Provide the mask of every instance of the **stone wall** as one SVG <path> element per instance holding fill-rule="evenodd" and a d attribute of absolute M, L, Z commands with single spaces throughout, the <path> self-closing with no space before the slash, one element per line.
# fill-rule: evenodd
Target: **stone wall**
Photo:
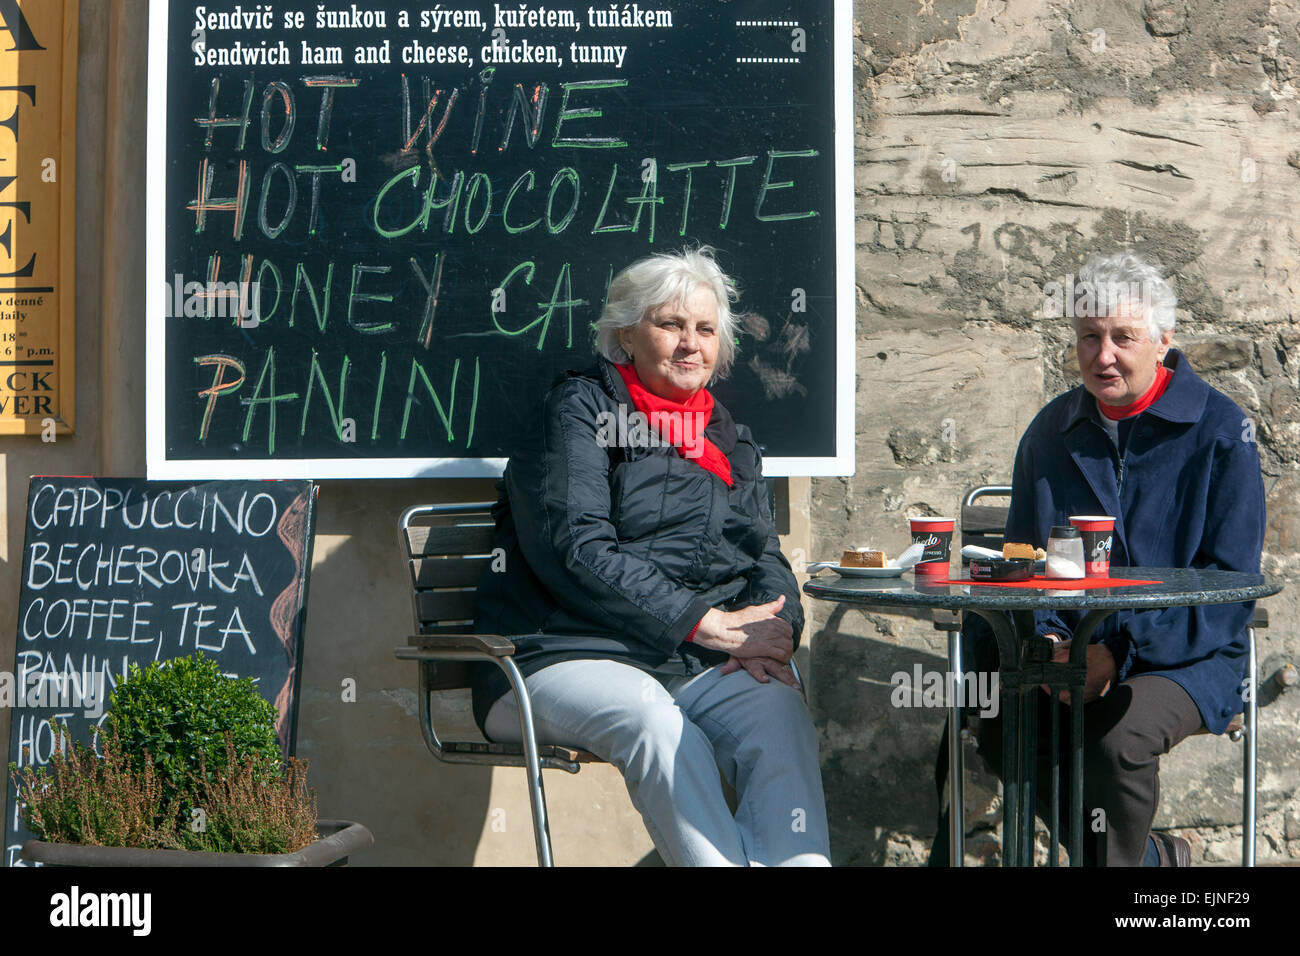
<path fill-rule="evenodd" d="M 1245 409 L 1260 446 L 1270 515 L 1263 567 L 1288 587 L 1266 603 L 1272 626 L 1260 634 L 1260 858 L 1300 855 L 1300 690 L 1282 691 L 1274 676 L 1300 655 L 1300 405 L 1300 319 L 1295 310 L 1298 245 L 1291 214 L 1300 203 L 1300 156 L 1295 137 L 1300 46 L 1300 2 L 955 0 L 857 0 L 854 13 L 857 341 L 857 471 L 850 479 L 812 480 L 812 554 L 832 557 L 848 543 L 899 551 L 907 542 L 908 514 L 954 514 L 967 487 L 1008 481 L 1016 442 L 1037 408 L 1078 381 L 1070 319 L 1043 317 L 1043 287 L 1064 280 L 1093 252 L 1127 248 L 1157 259 L 1175 281 L 1180 300 L 1175 340 L 1201 374 Z M 812 625 L 815 696 L 836 864 L 923 861 L 937 811 L 932 769 L 944 712 L 891 708 L 889 677 L 898 670 L 943 669 L 946 645 L 927 617 L 819 606 Z M 1186 742 L 1163 761 L 1160 827 L 1178 828 L 1193 841 L 1194 861 L 1239 859 L 1241 745 L 1205 736 Z M 973 863 L 995 850 L 996 781 L 980 769 L 968 775 L 968 852 Z"/>

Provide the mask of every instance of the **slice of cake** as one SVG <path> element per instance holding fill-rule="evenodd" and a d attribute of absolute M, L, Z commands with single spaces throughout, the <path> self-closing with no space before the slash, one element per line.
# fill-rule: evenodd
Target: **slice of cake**
<path fill-rule="evenodd" d="M 884 552 L 865 548 L 844 549 L 840 567 L 869 568 L 884 568 L 886 565 Z"/>
<path fill-rule="evenodd" d="M 1004 558 L 1008 559 L 1017 558 L 1022 558 L 1031 560 L 1035 560 L 1035 549 L 1031 544 L 1017 543 L 1004 543 L 1002 550 Z"/>

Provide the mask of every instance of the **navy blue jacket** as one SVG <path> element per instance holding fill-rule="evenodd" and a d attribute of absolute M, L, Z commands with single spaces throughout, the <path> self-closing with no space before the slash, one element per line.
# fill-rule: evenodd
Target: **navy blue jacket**
<path fill-rule="evenodd" d="M 1164 362 L 1173 374 L 1164 394 L 1125 429 L 1128 439 L 1122 459 L 1104 428 L 1096 401 L 1081 385 L 1053 400 L 1037 415 L 1023 436 L 1016 457 L 1006 539 L 1043 547 L 1053 525 L 1067 525 L 1069 515 L 1105 514 L 1117 517 L 1111 560 L 1113 566 L 1204 568 L 1259 573 L 1265 522 L 1264 492 L 1253 426 L 1239 407 L 1200 378 L 1180 352 L 1170 349 Z M 1141 674 L 1157 674 L 1178 682 L 1194 700 L 1209 731 L 1222 734 L 1232 716 L 1242 711 L 1241 691 L 1247 655 L 1246 631 L 1254 603 L 1118 612 L 1102 623 L 1093 639 L 1108 646 L 1116 659 L 1120 681 Z M 1074 612 L 1038 613 L 1038 632 L 1069 636 L 1082 615 Z"/>

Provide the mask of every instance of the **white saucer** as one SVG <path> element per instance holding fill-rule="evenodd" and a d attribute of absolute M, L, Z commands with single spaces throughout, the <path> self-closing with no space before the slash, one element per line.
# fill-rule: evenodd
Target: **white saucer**
<path fill-rule="evenodd" d="M 806 570 L 811 573 L 827 568 L 845 577 L 875 578 L 889 578 L 900 577 L 907 569 L 896 567 L 875 568 L 853 567 L 843 567 L 837 564 L 826 562 L 808 564 Z"/>

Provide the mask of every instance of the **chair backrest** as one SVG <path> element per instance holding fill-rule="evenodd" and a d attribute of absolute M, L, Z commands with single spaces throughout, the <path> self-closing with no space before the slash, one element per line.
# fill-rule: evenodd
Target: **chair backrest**
<path fill-rule="evenodd" d="M 491 515 L 492 501 L 459 504 L 419 505 L 407 509 L 400 518 L 399 535 L 409 574 L 415 632 L 421 634 L 473 633 L 475 594 L 479 580 L 491 563 L 494 522 Z M 433 689 L 447 689 L 469 686 L 469 664 L 439 661 Z"/>
<path fill-rule="evenodd" d="M 1005 526 L 1009 509 L 1010 485 L 986 485 L 971 489 L 964 498 L 961 509 L 960 521 L 962 546 L 971 545 L 1001 550 Z M 1007 501 L 1002 505 L 979 504 L 975 503 L 982 498 L 1003 498 Z"/>

